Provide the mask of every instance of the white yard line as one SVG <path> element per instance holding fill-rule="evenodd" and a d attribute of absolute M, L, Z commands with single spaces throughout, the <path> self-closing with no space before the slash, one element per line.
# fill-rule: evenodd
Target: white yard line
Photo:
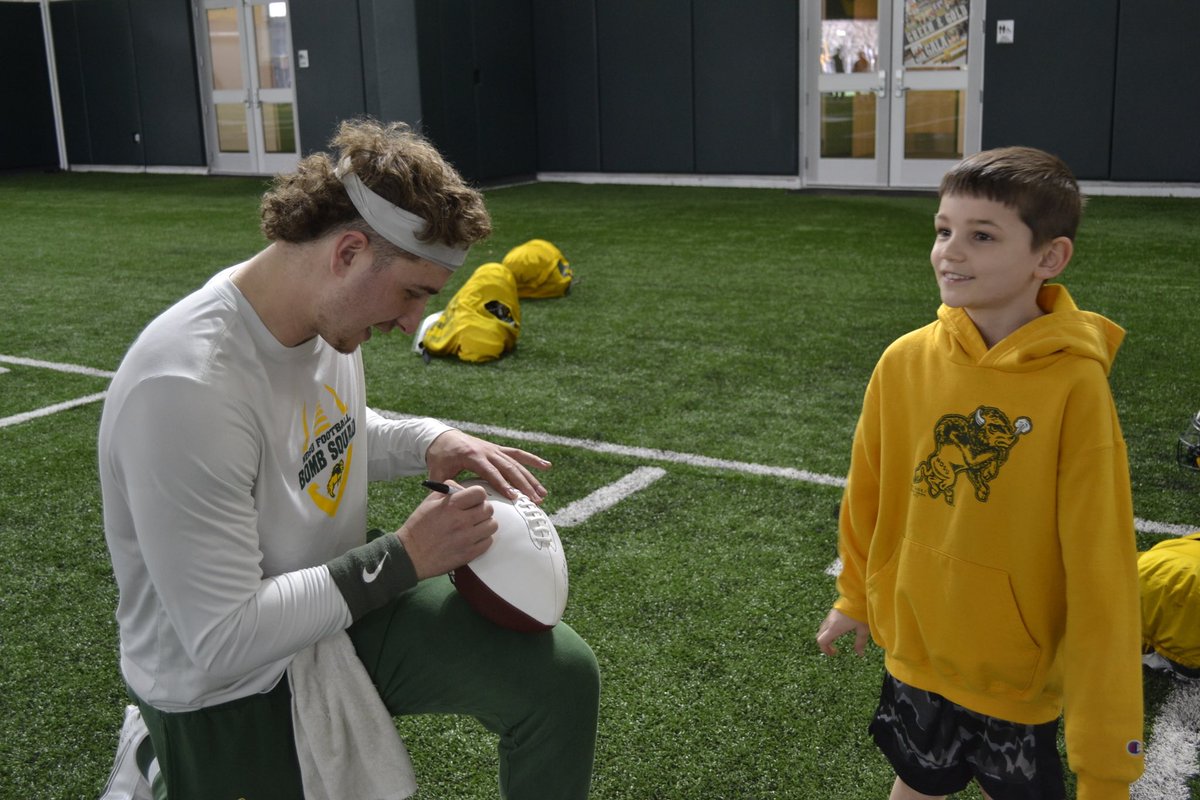
<path fill-rule="evenodd" d="M 1200 530 L 1200 527 L 1184 525 L 1156 522 L 1135 518 L 1135 527 L 1139 532 L 1155 534 L 1160 534 L 1176 536 L 1185 536 Z"/>
<path fill-rule="evenodd" d="M 1172 687 L 1153 724 L 1145 754 L 1145 771 L 1143 777 L 1131 787 L 1131 800 L 1188 800 L 1190 793 L 1188 781 L 1200 773 L 1200 683 L 1178 683 Z"/>
<path fill-rule="evenodd" d="M 73 408 L 99 401 L 104 399 L 106 392 L 101 392 L 44 407 L 31 411 L 7 417 L 0 418 L 0 428 L 11 426 Z"/>
<path fill-rule="evenodd" d="M 43 361 L 14 356 L 0 355 L 0 363 L 6 363 L 14 365 L 38 368 L 105 378 L 111 378 L 116 374 L 113 372 L 78 365 L 63 363 Z"/>
<path fill-rule="evenodd" d="M 845 478 L 787 467 L 781 467 L 715 458 L 699 455 L 640 447 L 625 446 L 585 439 L 573 438 L 538 432 L 532 432 L 461 421 L 442 420 L 446 424 L 467 432 L 580 449 L 602 453 L 746 473 L 757 475 L 779 477 L 814 484 L 841 487 L 845 486 Z M 376 409 L 381 415 L 395 419 L 407 419 L 415 416 Z"/>
<path fill-rule="evenodd" d="M 773 477 L 777 477 L 825 486 L 845 487 L 846 477 L 818 473 L 792 468 L 713 458 L 707 456 L 647 448 L 619 445 L 592 440 L 559 436 L 542 432 L 528 431 L 462 421 L 441 420 L 452 427 L 472 433 L 538 443 L 570 447 L 601 453 L 618 455 Z M 1200 525 L 1164 523 L 1135 518 L 1135 527 L 1139 532 L 1182 536 L 1200 530 Z M 408 419 L 416 416 L 386 410 L 376 409 L 383 416 L 395 419 Z"/>
<path fill-rule="evenodd" d="M 15 425 L 102 400 L 107 392 L 101 392 L 51 405 L 7 417 L 0 418 L 0 428 Z M 0 354 L 0 363 L 36 368 L 103 378 L 111 378 L 115 373 L 79 365 L 44 361 Z M 0 367 L 0 374 L 11 372 L 9 369 Z"/>
<path fill-rule="evenodd" d="M 569 527 L 582 523 L 592 516 L 614 506 L 633 494 L 646 488 L 664 476 L 667 471 L 657 467 L 640 467 L 617 481 L 593 492 L 587 496 L 571 503 L 556 512 L 550 519 L 556 527 Z"/>

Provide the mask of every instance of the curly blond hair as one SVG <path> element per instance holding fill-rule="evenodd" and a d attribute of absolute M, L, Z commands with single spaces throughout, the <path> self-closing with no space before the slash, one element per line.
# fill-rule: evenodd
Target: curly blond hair
<path fill-rule="evenodd" d="M 303 159 L 293 173 L 277 175 L 260 203 L 261 229 L 268 240 L 301 243 L 314 240 L 335 229 L 350 228 L 364 231 L 376 246 L 388 250 L 397 250 L 380 237 L 376 237 L 353 205 L 334 169 L 347 156 L 355 173 L 367 187 L 394 204 L 424 219 L 428 225 L 420 237 L 423 241 L 438 242 L 455 247 L 467 247 L 491 234 L 491 221 L 480 193 L 466 184 L 459 174 L 426 139 L 403 122 L 383 123 L 366 117 L 342 122 L 330 143 L 332 153 L 316 152 Z"/>

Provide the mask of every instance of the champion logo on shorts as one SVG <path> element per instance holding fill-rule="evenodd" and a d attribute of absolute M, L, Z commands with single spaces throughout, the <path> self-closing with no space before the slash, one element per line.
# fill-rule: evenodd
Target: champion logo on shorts
<path fill-rule="evenodd" d="M 1137 756 L 1142 756 L 1144 749 L 1144 744 L 1139 740 L 1130 740 L 1126 746 L 1127 751 L 1130 755 Z"/>

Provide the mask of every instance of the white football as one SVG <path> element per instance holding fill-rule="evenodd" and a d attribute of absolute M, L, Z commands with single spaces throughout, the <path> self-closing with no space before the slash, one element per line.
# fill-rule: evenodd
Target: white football
<path fill-rule="evenodd" d="M 480 485 L 486 490 L 499 526 L 487 551 L 466 565 L 451 572 L 450 577 L 458 591 L 476 611 L 496 624 L 518 631 L 531 632 L 547 630 L 559 622 L 564 612 L 568 593 L 568 569 L 561 542 L 554 525 L 543 510 L 522 494 L 514 501 L 502 496 L 485 481 L 477 478 L 460 482 L 464 487 Z"/>

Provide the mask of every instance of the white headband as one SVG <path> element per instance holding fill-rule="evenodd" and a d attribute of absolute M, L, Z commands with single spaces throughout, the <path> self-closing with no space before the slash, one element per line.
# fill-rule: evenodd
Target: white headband
<path fill-rule="evenodd" d="M 412 254 L 435 263 L 452 271 L 463 264 L 469 248 L 465 247 L 454 247 L 437 242 L 425 242 L 417 237 L 429 227 L 427 221 L 390 202 L 367 187 L 353 171 L 349 157 L 342 160 L 335 172 L 343 184 L 352 203 L 371 228 L 394 245 Z"/>

